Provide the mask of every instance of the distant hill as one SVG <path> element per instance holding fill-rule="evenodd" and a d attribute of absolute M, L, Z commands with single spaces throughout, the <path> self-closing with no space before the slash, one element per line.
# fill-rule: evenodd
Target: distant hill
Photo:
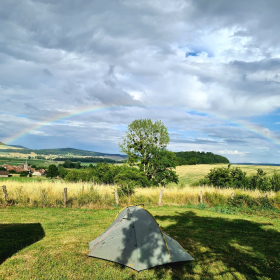
<path fill-rule="evenodd" d="M 20 145 L 10 145 L 7 147 L 13 147 L 23 149 L 29 149 L 25 147 Z"/>
<path fill-rule="evenodd" d="M 16 145 L 7 145 L 2 142 L 0 142 L 0 149 L 5 149 L 5 150 L 9 149 L 13 149 L 13 150 L 21 148 L 23 149 L 27 149 L 25 147 Z"/>
<path fill-rule="evenodd" d="M 48 154 L 64 156 L 70 155 L 73 156 L 82 156 L 101 157 L 99 156 L 113 158 L 118 158 L 121 160 L 127 157 L 125 155 L 117 154 L 102 153 L 98 152 L 84 150 L 72 148 L 58 148 L 56 149 L 45 149 L 33 150 L 36 154 L 45 155 L 50 155 Z"/>
<path fill-rule="evenodd" d="M 187 151 L 183 152 L 175 152 L 175 153 L 178 158 L 182 158 L 187 162 L 191 159 L 195 158 L 196 159 L 198 164 L 202 164 L 221 163 L 230 163 L 228 159 L 225 157 L 220 155 L 214 154 L 210 152 L 202 152 L 190 151 Z"/>
<path fill-rule="evenodd" d="M 103 153 L 97 152 L 84 150 L 72 148 L 67 148 L 45 149 L 29 149 L 25 147 L 18 145 L 10 145 L 8 146 L 1 142 L 0 143 L 0 153 L 3 154 L 9 154 L 7 153 L 13 154 L 13 153 L 25 155 L 29 155 L 32 153 L 36 154 L 38 156 L 49 156 L 51 155 L 57 157 L 65 157 L 69 158 L 74 157 L 100 157 L 109 158 L 115 160 L 122 160 L 126 158 L 126 155 L 116 154 Z"/>

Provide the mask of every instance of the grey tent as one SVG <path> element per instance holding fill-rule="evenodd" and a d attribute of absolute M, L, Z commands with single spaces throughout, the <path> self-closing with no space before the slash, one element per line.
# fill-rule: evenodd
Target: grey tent
<path fill-rule="evenodd" d="M 130 206 L 123 209 L 117 216 L 113 222 L 104 233 L 89 243 L 89 256 L 111 261 L 125 265 L 137 271 L 144 270 L 156 266 L 170 263 L 194 260 L 178 242 L 162 231 L 153 216 L 144 208 L 137 206 Z"/>

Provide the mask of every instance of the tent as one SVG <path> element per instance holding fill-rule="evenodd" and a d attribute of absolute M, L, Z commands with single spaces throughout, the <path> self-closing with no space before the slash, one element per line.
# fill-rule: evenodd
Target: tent
<path fill-rule="evenodd" d="M 111 261 L 127 266 L 137 271 L 145 270 L 152 267 L 170 263 L 194 260 L 178 242 L 162 231 L 152 214 L 142 207 L 136 206 L 130 206 L 123 209 L 117 216 L 113 222 L 104 233 L 89 243 L 89 256 Z"/>

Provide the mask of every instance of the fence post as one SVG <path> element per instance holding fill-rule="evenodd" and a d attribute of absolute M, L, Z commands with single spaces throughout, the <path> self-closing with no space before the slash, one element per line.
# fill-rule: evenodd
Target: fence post
<path fill-rule="evenodd" d="M 203 199 L 202 190 L 200 192 L 200 203 L 203 203 Z"/>
<path fill-rule="evenodd" d="M 161 206 L 162 198 L 164 190 L 165 189 L 161 189 L 161 192 L 160 193 L 158 205 Z"/>
<path fill-rule="evenodd" d="M 67 205 L 67 188 L 64 188 L 63 197 L 63 204 L 65 208 Z"/>
<path fill-rule="evenodd" d="M 119 205 L 119 199 L 117 189 L 114 190 L 115 194 L 115 197 L 116 205 Z"/>
<path fill-rule="evenodd" d="M 234 192 L 232 192 L 231 197 L 231 199 L 234 199 L 234 194 L 235 196 Z"/>
<path fill-rule="evenodd" d="M 7 190 L 5 185 L 3 185 L 2 187 L 3 189 L 5 202 L 7 206 L 8 204 L 8 200 L 9 202 Z"/>

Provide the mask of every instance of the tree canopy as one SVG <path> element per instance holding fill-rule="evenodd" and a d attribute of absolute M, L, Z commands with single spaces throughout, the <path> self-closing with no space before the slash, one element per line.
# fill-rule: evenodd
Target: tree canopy
<path fill-rule="evenodd" d="M 169 136 L 167 129 L 161 121 L 157 121 L 153 122 L 149 119 L 141 119 L 135 120 L 129 125 L 128 124 L 128 129 L 122 143 L 120 145 L 121 151 L 127 155 L 127 160 L 128 164 L 133 165 L 140 161 L 140 170 L 146 172 L 147 167 L 150 160 L 152 156 L 152 152 L 155 148 L 158 149 L 165 149 L 169 142 L 170 141 Z"/>
<path fill-rule="evenodd" d="M 177 161 L 177 165 L 194 164 L 202 164 L 221 163 L 229 163 L 229 161 L 226 157 L 208 152 L 188 151 L 184 151 L 186 152 L 177 152 L 175 153 L 178 159 Z M 196 158 L 196 162 L 195 160 Z"/>
<path fill-rule="evenodd" d="M 139 165 L 140 171 L 144 173 L 150 182 L 154 185 L 158 185 L 160 184 L 164 186 L 170 182 L 178 183 L 178 177 L 173 169 L 176 165 L 176 157 L 174 153 L 166 150 L 166 148 L 170 140 L 168 130 L 161 121 L 157 121 L 153 122 L 149 119 L 140 119 L 132 122 L 129 126 L 123 141 L 120 145 L 121 151 L 127 155 L 127 162 L 130 166 Z"/>
<path fill-rule="evenodd" d="M 51 178 L 56 177 L 59 173 L 58 174 L 58 169 L 56 165 L 52 164 L 50 165 L 49 166 L 47 171 L 47 175 L 46 176 Z"/>

